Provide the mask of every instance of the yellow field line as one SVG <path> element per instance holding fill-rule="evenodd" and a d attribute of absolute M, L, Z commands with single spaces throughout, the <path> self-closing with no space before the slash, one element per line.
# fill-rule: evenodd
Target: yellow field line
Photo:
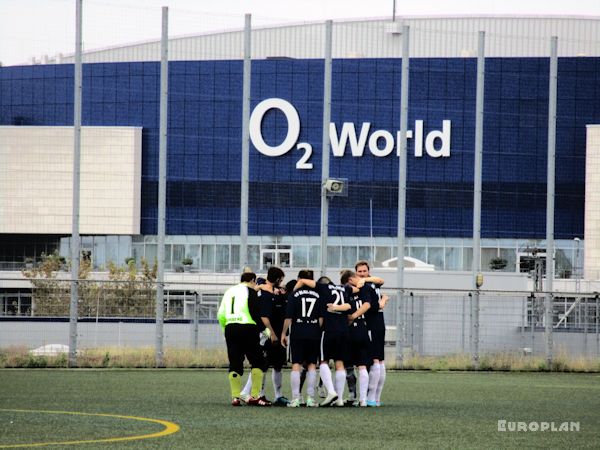
<path fill-rule="evenodd" d="M 165 427 L 162 431 L 150 434 L 131 436 L 97 439 L 89 440 L 40 442 L 36 443 L 22 444 L 6 444 L 0 445 L 0 448 L 18 448 L 37 447 L 57 445 L 72 445 L 90 443 L 99 443 L 129 441 L 161 437 L 175 433 L 179 431 L 180 427 L 175 423 L 163 420 L 140 417 L 111 414 L 75 412 L 65 411 L 32 410 L 10 409 L 0 409 L 0 411 L 11 412 L 34 413 L 54 414 L 75 415 L 86 416 L 107 417 L 121 419 L 141 421 L 157 423 Z"/>

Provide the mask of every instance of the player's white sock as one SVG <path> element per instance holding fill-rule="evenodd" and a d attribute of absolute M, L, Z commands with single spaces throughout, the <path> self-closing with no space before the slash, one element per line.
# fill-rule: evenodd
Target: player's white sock
<path fill-rule="evenodd" d="M 333 384 L 331 371 L 329 365 L 323 361 L 319 367 L 320 377 L 323 382 L 323 384 L 327 390 L 328 393 L 336 392 Z"/>
<path fill-rule="evenodd" d="M 386 374 L 386 370 L 384 361 L 380 361 L 380 375 L 379 380 L 376 391 L 376 396 L 375 400 L 379 403 L 380 401 L 382 390 L 385 382 Z"/>
<path fill-rule="evenodd" d="M 277 371 L 273 369 L 272 372 L 272 381 L 274 390 L 275 398 L 278 398 L 282 396 L 282 371 Z"/>
<path fill-rule="evenodd" d="M 311 369 L 313 370 L 308 370 L 306 378 L 307 392 L 308 397 L 314 398 L 315 394 L 316 376 L 316 369 Z"/>
<path fill-rule="evenodd" d="M 250 375 L 249 374 L 247 382 L 242 390 L 240 394 L 243 396 L 250 396 L 251 391 L 252 387 L 252 380 Z"/>
<path fill-rule="evenodd" d="M 359 368 L 359 401 L 366 403 L 369 380 L 369 375 L 366 368 Z"/>
<path fill-rule="evenodd" d="M 343 368 L 342 370 L 336 370 L 335 377 L 335 383 L 336 393 L 337 393 L 340 400 L 343 396 L 345 387 L 346 379 L 346 372 Z"/>
<path fill-rule="evenodd" d="M 379 363 L 374 363 L 371 367 L 369 373 L 369 387 L 367 397 L 367 401 L 375 401 L 376 391 L 379 382 L 380 372 L 380 368 Z"/>
<path fill-rule="evenodd" d="M 291 370 L 290 378 L 292 394 L 293 399 L 299 399 L 300 397 L 300 373 L 299 371 L 295 371 Z"/>

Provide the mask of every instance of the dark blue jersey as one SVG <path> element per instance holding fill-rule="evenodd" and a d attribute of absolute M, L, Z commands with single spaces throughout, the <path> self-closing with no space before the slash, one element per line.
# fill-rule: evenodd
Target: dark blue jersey
<path fill-rule="evenodd" d="M 335 333 L 348 333 L 348 311 L 343 311 L 327 312 L 327 304 L 343 305 L 350 303 L 351 288 L 339 285 L 329 284 L 317 284 L 317 289 L 320 295 L 324 307 L 324 311 L 323 315 L 324 319 L 323 329 L 328 332 Z"/>
<path fill-rule="evenodd" d="M 350 334 L 351 340 L 357 342 L 368 341 L 369 339 L 368 329 L 366 321 L 365 314 L 363 314 L 355 319 L 350 326 Z M 358 310 L 362 305 L 366 303 L 370 303 L 370 298 L 366 297 L 362 299 L 360 293 L 352 293 L 350 302 L 351 308 L 348 314 L 352 314 Z"/>
<path fill-rule="evenodd" d="M 385 330 L 385 325 L 383 313 L 383 309 L 379 309 L 379 301 L 381 297 L 380 287 L 374 283 L 367 283 L 360 289 L 360 294 L 363 299 L 369 298 L 371 305 L 371 307 L 365 314 L 366 319 L 369 330 Z"/>
<path fill-rule="evenodd" d="M 280 336 L 283 328 L 283 324 L 285 317 L 287 299 L 287 295 L 275 295 L 267 291 L 263 291 L 259 291 L 259 296 L 261 299 L 261 317 L 265 317 L 269 319 L 272 327 L 278 337 Z"/>
<path fill-rule="evenodd" d="M 290 335 L 292 338 L 309 339 L 319 339 L 321 330 L 318 318 L 323 317 L 323 307 L 319 293 L 313 289 L 303 287 L 290 293 L 286 308 L 286 318 L 292 319 Z"/>

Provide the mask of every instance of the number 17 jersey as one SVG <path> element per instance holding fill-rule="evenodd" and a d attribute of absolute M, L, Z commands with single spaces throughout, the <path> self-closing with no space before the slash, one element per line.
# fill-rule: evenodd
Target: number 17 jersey
<path fill-rule="evenodd" d="M 291 328 L 290 335 L 295 338 L 306 339 L 320 339 L 320 329 L 319 318 L 323 317 L 323 305 L 319 293 L 315 290 L 308 288 L 301 288 L 289 294 L 288 302 L 286 308 L 286 318 L 291 319 Z"/>

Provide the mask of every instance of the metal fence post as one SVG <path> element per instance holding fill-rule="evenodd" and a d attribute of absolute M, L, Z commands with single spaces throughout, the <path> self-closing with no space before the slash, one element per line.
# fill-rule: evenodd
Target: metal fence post
<path fill-rule="evenodd" d="M 530 327 L 531 350 L 532 356 L 535 352 L 535 328 L 536 320 L 535 307 L 536 299 L 533 293 L 529 296 L 530 300 Z"/>
<path fill-rule="evenodd" d="M 469 291 L 468 297 L 469 295 L 469 353 L 473 354 L 473 293 Z"/>
<path fill-rule="evenodd" d="M 162 7 L 161 52 L 160 77 L 159 138 L 159 169 L 158 192 L 158 217 L 157 272 L 157 286 L 155 308 L 156 329 L 155 334 L 155 359 L 156 367 L 161 367 L 165 364 L 163 360 L 164 354 L 163 344 L 164 338 L 164 276 L 165 254 L 166 214 L 167 155 L 167 125 L 168 103 L 168 7 Z"/>
<path fill-rule="evenodd" d="M 328 225 L 329 221 L 329 199 L 327 191 L 325 187 L 326 182 L 329 177 L 329 153 L 330 149 L 329 130 L 331 115 L 332 79 L 332 21 L 328 20 L 325 24 L 324 73 L 323 111 L 322 136 L 322 161 L 321 184 L 321 207 L 320 230 L 321 241 L 320 268 L 321 277 L 326 275 L 327 259 Z"/>
<path fill-rule="evenodd" d="M 596 356 L 600 356 L 600 335 L 598 332 L 598 327 L 600 320 L 600 316 L 598 316 L 598 294 L 596 294 L 596 345 Z"/>
<path fill-rule="evenodd" d="M 588 309 L 588 299 L 589 298 L 585 297 L 585 302 L 583 306 L 584 307 L 583 314 L 583 325 L 584 331 L 583 340 L 584 338 L 583 347 L 583 352 L 584 356 L 587 356 L 588 350 L 588 316 L 589 318 Z"/>
<path fill-rule="evenodd" d="M 68 367 L 77 367 L 77 338 L 79 287 L 80 237 L 79 231 L 80 195 L 81 130 L 82 116 L 82 0 L 76 0 L 76 47 L 74 71 L 74 125 L 73 130 L 74 134 L 72 198 L 72 224 L 71 247 L 71 281 L 70 304 L 69 335 L 69 348 Z"/>
<path fill-rule="evenodd" d="M 198 349 L 198 339 L 199 323 L 198 318 L 199 301 L 199 297 L 203 294 L 196 292 L 194 296 L 193 323 L 193 349 L 196 350 Z"/>
<path fill-rule="evenodd" d="M 520 333 L 521 341 L 522 348 L 525 348 L 525 329 L 527 320 L 526 311 L 526 297 L 522 297 L 521 319 L 521 329 Z"/>
<path fill-rule="evenodd" d="M 550 57 L 548 131 L 547 179 L 546 238 L 546 288 L 547 292 L 545 298 L 545 331 L 546 357 L 548 369 L 552 369 L 553 357 L 553 291 L 554 269 L 554 245 L 555 179 L 556 135 L 557 82 L 557 46 L 558 38 L 552 35 L 551 40 Z"/>
<path fill-rule="evenodd" d="M 478 38 L 477 74 L 476 83 L 475 128 L 475 142 L 474 155 L 475 159 L 474 168 L 473 205 L 473 257 L 472 268 L 473 288 L 475 289 L 473 302 L 474 304 L 471 328 L 473 337 L 472 359 L 474 368 L 479 366 L 479 305 L 480 285 L 478 282 L 481 269 L 481 247 L 480 243 L 481 231 L 482 175 L 483 139 L 484 105 L 485 69 L 485 31 L 479 31 Z"/>
<path fill-rule="evenodd" d="M 462 306 L 461 327 L 461 350 L 464 354 L 465 350 L 465 337 L 466 315 L 466 310 L 465 299 L 464 294 L 461 298 L 462 302 Z"/>
<path fill-rule="evenodd" d="M 245 14 L 244 37 L 244 48 L 242 106 L 242 151 L 240 205 L 240 258 L 241 272 L 245 269 L 248 263 L 248 219 L 249 197 L 249 165 L 250 133 L 249 128 L 251 96 L 251 14 Z"/>

